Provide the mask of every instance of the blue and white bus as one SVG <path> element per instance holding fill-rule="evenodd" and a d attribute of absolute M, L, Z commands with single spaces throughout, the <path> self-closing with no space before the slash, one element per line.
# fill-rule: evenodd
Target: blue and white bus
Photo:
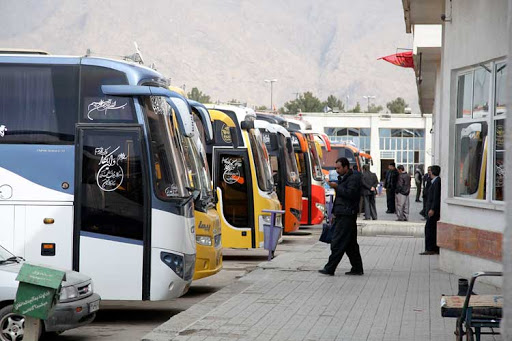
<path fill-rule="evenodd" d="M 153 70 L 137 64 L 101 58 L 22 55 L 0 55 L 0 244 L 28 261 L 82 272 L 93 277 L 96 291 L 106 300 L 164 300 L 180 296 L 187 291 L 193 277 L 196 249 L 193 202 L 185 170 L 182 146 L 177 134 L 192 136 L 193 117 L 174 106 L 164 77 Z M 173 123 L 173 114 L 181 129 Z"/>

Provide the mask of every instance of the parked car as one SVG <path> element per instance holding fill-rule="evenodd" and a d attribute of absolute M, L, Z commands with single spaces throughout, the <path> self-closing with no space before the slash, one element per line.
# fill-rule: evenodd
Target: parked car
<path fill-rule="evenodd" d="M 96 312 L 99 308 L 100 298 L 98 294 L 93 293 L 93 285 L 90 277 L 84 275 L 74 271 L 66 271 L 66 279 L 62 283 L 62 287 L 57 305 L 47 320 L 43 321 L 40 333 L 47 332 L 60 332 L 88 324 L 94 320 Z M 0 341 L 20 341 L 24 333 L 24 316 L 12 313 L 13 304 L 16 294 L 19 282 L 15 280 L 23 263 L 23 259 L 15 256 L 0 246 Z"/>

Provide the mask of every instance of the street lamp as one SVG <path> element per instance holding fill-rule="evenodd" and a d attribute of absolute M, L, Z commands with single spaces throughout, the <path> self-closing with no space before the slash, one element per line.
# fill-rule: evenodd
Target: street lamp
<path fill-rule="evenodd" d="M 367 96 L 363 96 L 363 98 L 367 99 L 367 111 L 369 114 L 370 110 L 370 101 L 371 99 L 375 99 L 377 97 L 373 96 L 369 96 L 369 95 Z"/>
<path fill-rule="evenodd" d="M 278 81 L 276 80 L 278 79 L 272 79 L 270 80 L 264 80 L 264 82 L 269 83 L 270 83 L 271 87 L 270 86 L 271 92 L 270 90 L 271 98 L 271 103 L 270 110 L 273 110 L 273 83 Z"/>

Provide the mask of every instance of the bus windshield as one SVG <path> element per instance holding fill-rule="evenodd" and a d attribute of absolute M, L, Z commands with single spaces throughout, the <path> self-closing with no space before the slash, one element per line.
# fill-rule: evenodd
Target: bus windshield
<path fill-rule="evenodd" d="M 213 194 L 211 186 L 211 181 L 209 173 L 206 167 L 206 162 L 201 156 L 192 137 L 183 137 L 183 143 L 185 158 L 188 170 L 189 178 L 190 178 L 194 189 L 201 191 L 201 199 L 212 198 Z"/>
<path fill-rule="evenodd" d="M 312 174 L 314 179 L 318 181 L 322 181 L 323 180 L 323 176 L 320 158 L 317 150 L 314 141 L 308 141 L 310 152 L 311 158 Z"/>
<path fill-rule="evenodd" d="M 255 164 L 257 178 L 258 180 L 258 185 L 260 189 L 267 192 L 272 192 L 274 185 L 274 181 L 273 181 L 268 152 L 265 146 L 260 133 L 258 129 L 250 129 L 249 132 L 250 142 Z"/>
<path fill-rule="evenodd" d="M 287 139 L 283 134 L 278 134 L 280 148 L 284 149 L 286 168 L 286 172 L 287 182 L 293 184 L 298 184 L 300 181 L 297 163 L 295 160 L 295 154 L 292 149 L 290 152 L 286 147 L 287 145 L 286 140 Z"/>
<path fill-rule="evenodd" d="M 180 174 L 186 174 L 185 169 L 182 148 L 171 118 L 172 113 L 172 109 L 163 97 L 151 96 L 143 99 L 143 108 L 149 124 L 149 138 L 151 145 L 151 150 L 155 189 L 156 195 L 159 199 L 166 200 L 174 198 L 184 198 L 190 195 L 186 187 L 190 185 L 188 179 Z"/>

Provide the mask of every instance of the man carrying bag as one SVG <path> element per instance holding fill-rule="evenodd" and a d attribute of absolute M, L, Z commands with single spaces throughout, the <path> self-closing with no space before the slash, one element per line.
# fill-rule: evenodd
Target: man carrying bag
<path fill-rule="evenodd" d="M 351 270 L 345 273 L 347 275 L 363 275 L 363 266 L 358 243 L 357 242 L 357 226 L 356 222 L 361 190 L 361 177 L 360 173 L 354 173 L 350 168 L 350 164 L 347 158 L 342 157 L 336 161 L 336 170 L 340 177 L 338 182 L 330 182 L 329 185 L 336 190 L 336 195 L 333 212 L 335 216 L 334 223 L 331 228 L 332 232 L 331 254 L 327 263 L 323 269 L 319 270 L 320 273 L 333 276 L 337 267 L 346 252 L 352 266 Z"/>

